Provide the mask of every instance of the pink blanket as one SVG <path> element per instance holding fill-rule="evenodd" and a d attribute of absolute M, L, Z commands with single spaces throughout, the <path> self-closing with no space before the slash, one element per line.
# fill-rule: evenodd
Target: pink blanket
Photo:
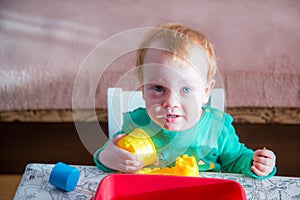
<path fill-rule="evenodd" d="M 257 2 L 232 0 L 226 1 L 179 1 L 169 0 L 155 3 L 148 1 L 47 1 L 30 0 L 26 1 L 6 0 L 0 3 L 0 111 L 31 109 L 68 109 L 72 107 L 72 94 L 75 77 L 81 65 L 86 57 L 97 44 L 104 41 L 113 35 L 135 28 L 154 26 L 166 22 L 178 22 L 192 27 L 205 33 L 215 45 L 219 68 L 224 82 L 227 100 L 226 107 L 300 107 L 300 28 L 299 24 L 300 14 L 300 1 L 288 0 L 261 1 Z M 106 108 L 106 89 L 113 86 L 133 65 L 133 55 L 115 60 L 101 78 L 96 93 L 96 108 Z M 95 92 L 91 87 L 86 87 L 83 96 L 87 98 L 95 98 Z M 121 43 L 107 48 L 108 53 L 125 45 Z M 95 72 L 91 69 L 88 73 L 92 77 Z M 83 101 L 81 107 L 88 107 Z"/>

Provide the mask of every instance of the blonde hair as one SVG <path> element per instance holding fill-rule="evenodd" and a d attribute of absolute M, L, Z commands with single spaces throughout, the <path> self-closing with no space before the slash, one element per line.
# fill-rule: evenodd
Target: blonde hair
<path fill-rule="evenodd" d="M 138 72 L 138 76 L 141 81 L 143 80 L 142 70 L 140 66 L 144 65 L 144 60 L 148 49 L 155 48 L 153 47 L 149 46 L 155 42 L 159 42 L 160 48 L 166 48 L 166 50 L 174 54 L 174 59 L 178 59 L 178 56 L 183 57 L 187 56 L 189 48 L 195 44 L 200 46 L 204 51 L 206 55 L 208 64 L 207 76 L 205 77 L 209 83 L 213 78 L 216 72 L 217 67 L 215 54 L 212 43 L 201 33 L 199 32 L 183 26 L 183 25 L 175 23 L 167 23 L 159 26 L 147 33 L 144 39 L 140 45 L 137 51 L 136 65 Z"/>

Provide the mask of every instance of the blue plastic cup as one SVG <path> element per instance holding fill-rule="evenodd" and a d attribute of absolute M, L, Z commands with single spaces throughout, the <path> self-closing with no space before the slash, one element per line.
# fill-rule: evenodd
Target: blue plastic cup
<path fill-rule="evenodd" d="M 80 176 L 80 172 L 78 169 L 61 162 L 58 162 L 53 168 L 50 174 L 49 183 L 58 188 L 68 192 L 73 190 L 77 184 L 78 181 Z"/>

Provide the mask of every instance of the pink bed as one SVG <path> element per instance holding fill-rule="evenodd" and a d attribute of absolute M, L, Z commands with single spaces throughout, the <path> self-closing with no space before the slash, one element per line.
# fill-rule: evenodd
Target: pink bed
<path fill-rule="evenodd" d="M 1 1 L 0 12 L 0 100 L 0 111 L 68 109 L 72 109 L 72 91 L 75 78 L 78 71 L 85 58 L 97 44 L 118 33 L 135 28 L 154 26 L 166 22 L 177 22 L 188 25 L 205 33 L 215 45 L 219 68 L 224 82 L 226 94 L 226 107 L 231 108 L 240 107 L 283 108 L 300 108 L 300 28 L 299 24 L 300 14 L 300 2 L 291 0 L 263 1 L 259 2 L 230 0 L 226 1 L 178 1 L 168 0 L 163 3 L 152 3 L 148 1 L 47 1 L 30 0 L 25 2 L 13 0 Z M 133 56 L 128 58 L 120 59 L 113 63 L 101 78 L 97 92 L 96 109 L 106 109 L 106 89 L 115 85 L 117 80 L 133 65 Z M 95 94 L 87 88 L 87 94 Z M 81 108 L 89 108 L 83 103 Z"/>

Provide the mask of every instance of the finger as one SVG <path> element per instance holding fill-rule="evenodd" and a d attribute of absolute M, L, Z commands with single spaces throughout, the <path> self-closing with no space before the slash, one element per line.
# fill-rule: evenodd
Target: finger
<path fill-rule="evenodd" d="M 119 149 L 119 154 L 118 154 L 120 158 L 120 160 L 122 160 L 121 164 L 125 165 L 129 165 L 138 166 L 143 165 L 143 162 L 138 159 L 137 155 L 134 154 L 128 151 L 121 149 Z"/>
<path fill-rule="evenodd" d="M 261 156 L 255 156 L 253 157 L 253 161 L 254 161 L 261 164 L 268 166 L 274 166 L 275 163 L 273 159 L 268 158 Z"/>
<path fill-rule="evenodd" d="M 124 160 L 123 165 L 126 166 L 141 167 L 143 167 L 143 162 L 139 161 L 131 160 Z"/>
<path fill-rule="evenodd" d="M 138 159 L 137 155 L 134 154 L 126 150 L 119 148 L 120 152 L 120 156 L 122 159 L 131 160 L 136 160 L 134 161 L 138 160 Z"/>
<path fill-rule="evenodd" d="M 112 145 L 116 152 L 115 152 L 120 158 L 125 159 L 134 160 L 138 160 L 138 159 L 137 155 L 134 154 L 124 149 L 123 149 L 112 143 L 109 144 Z M 121 138 L 125 136 L 122 136 L 123 134 L 119 136 Z"/>
<path fill-rule="evenodd" d="M 259 149 L 257 150 L 253 153 L 257 156 L 261 156 L 273 159 L 275 158 L 275 153 L 274 155 L 273 151 L 266 149 Z"/>
<path fill-rule="evenodd" d="M 114 145 L 115 144 L 122 138 L 126 136 L 126 134 L 124 133 L 122 134 L 116 135 L 115 137 L 111 139 L 111 141 Z"/>
<path fill-rule="evenodd" d="M 260 171 L 264 173 L 270 174 L 268 173 L 272 172 L 273 168 L 274 167 L 272 167 L 265 165 L 262 164 L 254 161 L 253 164 L 254 167 Z"/>
<path fill-rule="evenodd" d="M 125 166 L 124 168 L 124 172 L 130 173 L 134 173 L 138 172 L 141 168 L 139 168 L 132 166 Z"/>
<path fill-rule="evenodd" d="M 272 169 L 275 165 L 276 161 L 276 157 L 274 153 L 272 151 L 268 150 L 264 150 L 258 149 L 260 150 L 256 150 L 253 157 L 253 160 L 262 164 L 270 166 Z"/>
<path fill-rule="evenodd" d="M 128 159 L 131 160 L 137 160 L 137 156 L 130 152 L 121 148 L 120 148 L 116 145 L 112 143 L 111 143 L 106 147 L 108 148 L 105 148 L 102 152 L 101 151 L 99 155 L 104 153 L 104 152 L 108 151 L 110 153 L 106 153 L 111 155 L 108 157 L 124 160 Z"/>
<path fill-rule="evenodd" d="M 141 162 L 136 162 L 128 160 L 127 160 L 125 161 L 124 162 L 124 163 L 120 165 L 121 171 L 132 173 L 136 173 L 138 171 L 143 168 L 143 166 Z"/>
<path fill-rule="evenodd" d="M 260 176 L 264 176 L 269 175 L 267 173 L 263 172 L 262 172 L 255 167 L 256 166 L 251 166 L 251 169 L 256 175 Z"/>

